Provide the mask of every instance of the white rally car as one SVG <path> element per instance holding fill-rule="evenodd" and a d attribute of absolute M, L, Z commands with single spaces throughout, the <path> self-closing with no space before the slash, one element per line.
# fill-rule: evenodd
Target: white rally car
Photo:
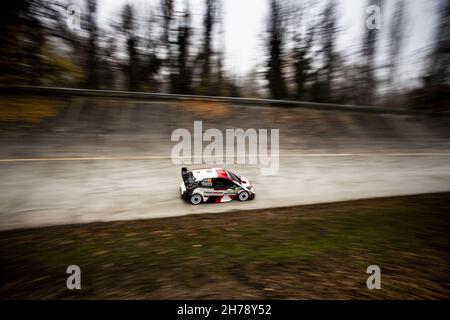
<path fill-rule="evenodd" d="M 254 199 L 255 195 L 255 190 L 251 182 L 246 178 L 220 168 L 211 168 L 195 169 L 191 171 L 183 166 L 181 173 L 183 181 L 180 186 L 180 190 L 181 198 L 195 205 L 205 202 L 208 203 L 214 203 L 227 202 L 237 198 L 240 202 Z"/>

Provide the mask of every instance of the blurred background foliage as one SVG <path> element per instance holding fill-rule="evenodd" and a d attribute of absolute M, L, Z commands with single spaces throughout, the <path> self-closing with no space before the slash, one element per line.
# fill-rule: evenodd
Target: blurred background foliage
<path fill-rule="evenodd" d="M 378 29 L 368 29 L 364 23 L 363 37 L 352 41 L 359 41 L 357 54 L 338 51 L 336 43 L 342 32 L 338 26 L 338 0 L 310 1 L 261 0 L 269 2 L 269 11 L 266 20 L 266 28 L 261 36 L 264 42 L 264 64 L 254 68 L 243 78 L 224 68 L 223 27 L 223 13 L 221 0 L 204 0 L 202 12 L 191 12 L 189 0 L 157 0 L 143 21 L 139 6 L 124 2 L 118 17 L 107 27 L 98 22 L 98 4 L 96 0 L 79 1 L 83 6 L 79 31 L 67 27 L 67 9 L 71 2 L 62 0 L 5 0 L 0 5 L 1 30 L 0 63 L 0 85 L 40 85 L 84 88 L 250 97 L 299 100 L 322 102 L 416 108 L 420 110 L 449 111 L 450 0 L 434 0 L 437 19 L 432 43 L 421 75 L 415 87 L 401 87 L 396 82 L 402 49 L 406 41 L 408 0 L 397 0 L 389 19 L 388 53 L 388 62 L 381 65 L 377 56 L 381 53 Z M 385 6 L 386 0 L 367 0 L 367 5 Z M 195 27 L 191 19 L 194 14 L 201 17 L 201 25 Z M 315 14 L 310 13 L 313 6 Z"/>
<path fill-rule="evenodd" d="M 37 124 L 46 119 L 49 119 L 56 116 L 59 110 L 60 102 L 54 99 L 48 99 L 41 97 L 30 97 L 15 97 L 2 100 L 0 111 L 0 123 L 4 125 L 9 123 L 16 126 L 20 123 L 20 127 L 31 127 L 36 124 Z"/>

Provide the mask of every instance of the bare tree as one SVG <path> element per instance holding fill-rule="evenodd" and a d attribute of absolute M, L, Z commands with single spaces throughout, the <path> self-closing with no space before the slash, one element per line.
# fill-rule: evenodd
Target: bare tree
<path fill-rule="evenodd" d="M 0 51 L 0 81 L 8 83 L 16 83 L 39 84 L 42 73 L 42 63 L 41 59 L 44 40 L 44 28 L 40 19 L 44 7 L 40 0 L 18 0 L 16 1 L 3 1 L 0 5 L 0 16 L 1 20 L 0 29 L 0 38 L 1 42 Z"/>
<path fill-rule="evenodd" d="M 185 11 L 181 14 L 181 18 L 179 18 L 179 25 L 177 29 L 177 38 L 176 43 L 177 51 L 171 76 L 171 92 L 176 93 L 183 93 L 181 94 L 191 93 L 192 69 L 190 58 L 190 39 L 192 31 L 191 22 L 191 15 L 188 6 Z"/>
<path fill-rule="evenodd" d="M 269 90 L 272 98 L 279 99 L 286 97 L 286 87 L 283 72 L 284 63 L 283 60 L 283 48 L 284 40 L 283 36 L 284 30 L 284 18 L 281 6 L 281 2 L 277 0 L 270 0 L 270 11 L 268 23 L 268 41 L 267 45 L 268 49 L 268 56 L 266 78 L 268 81 Z"/>
<path fill-rule="evenodd" d="M 439 19 L 435 35 L 434 48 L 433 48 L 430 71 L 430 83 L 434 85 L 443 84 L 449 84 L 450 70 L 450 1 L 446 0 L 440 0 L 438 5 Z"/>
<path fill-rule="evenodd" d="M 86 86 L 90 88 L 98 88 L 99 83 L 98 68 L 97 49 L 98 51 L 97 37 L 98 33 L 97 28 L 96 14 L 97 10 L 97 0 L 86 0 L 87 10 L 87 16 L 86 27 L 88 34 L 88 39 L 86 51 L 87 60 L 86 67 Z"/>
<path fill-rule="evenodd" d="M 363 95 L 360 102 L 369 105 L 374 103 L 375 95 L 377 87 L 376 70 L 377 69 L 376 64 L 377 42 L 379 33 L 379 30 L 375 28 L 367 28 L 365 23 L 364 25 L 366 31 L 364 37 L 362 49 L 364 71 L 364 75 L 362 83 L 360 84 L 363 88 Z M 384 0 L 368 0 L 367 6 L 375 5 L 381 8 Z"/>
<path fill-rule="evenodd" d="M 126 4 L 123 9 L 122 14 L 122 20 L 121 29 L 126 38 L 126 50 L 128 57 L 128 61 L 125 67 L 125 71 L 127 75 L 128 90 L 133 91 L 138 90 L 138 79 L 137 75 L 139 66 L 139 61 L 137 45 L 137 37 L 135 31 L 135 20 L 134 15 L 133 8 L 130 4 Z"/>
<path fill-rule="evenodd" d="M 201 74 L 200 89 L 209 93 L 209 88 L 211 80 L 211 70 L 213 50 L 212 47 L 212 41 L 213 29 L 215 25 L 216 21 L 216 12 L 218 1 L 216 0 L 205 0 L 206 11 L 203 22 L 203 40 L 202 49 L 198 59 L 201 65 Z"/>
<path fill-rule="evenodd" d="M 295 86 L 293 97 L 297 99 L 304 99 L 309 96 L 307 88 L 307 84 L 312 77 L 313 65 L 312 67 L 313 60 L 312 56 L 315 36 L 315 32 L 317 27 L 315 22 L 307 19 L 310 16 L 306 10 L 306 6 L 311 6 L 312 2 L 309 2 L 300 4 L 296 3 L 291 11 L 292 11 L 292 16 L 290 20 L 293 46 L 290 57 L 292 65 L 293 78 Z"/>
<path fill-rule="evenodd" d="M 395 78 L 399 61 L 399 55 L 400 55 L 403 42 L 404 35 L 405 15 L 405 0 L 399 0 L 396 4 L 395 10 L 392 16 L 391 21 L 392 21 L 390 31 L 390 49 L 389 56 L 390 54 L 389 71 L 389 83 L 392 87 L 395 83 Z"/>
<path fill-rule="evenodd" d="M 435 39 L 433 48 L 430 57 L 429 67 L 424 76 L 424 83 L 423 92 L 416 98 L 421 106 L 430 109 L 432 108 L 436 110 L 450 110 L 450 30 L 450 1 L 446 0 L 439 0 L 437 7 L 439 15 L 437 27 L 435 33 Z"/>

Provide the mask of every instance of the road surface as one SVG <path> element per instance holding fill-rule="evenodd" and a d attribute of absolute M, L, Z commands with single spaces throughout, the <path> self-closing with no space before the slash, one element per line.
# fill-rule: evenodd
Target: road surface
<path fill-rule="evenodd" d="M 294 156 L 281 158 L 279 174 L 274 176 L 261 176 L 259 166 L 231 166 L 231 169 L 253 180 L 257 193 L 255 200 L 244 203 L 238 202 L 193 206 L 179 199 L 180 168 L 169 160 L 153 159 L 145 160 L 117 159 L 75 160 L 7 161 L 0 164 L 0 230 L 9 229 L 115 220 L 144 219 L 213 212 L 226 214 L 225 211 L 306 204 L 385 196 L 450 191 L 450 155 L 394 155 Z"/>

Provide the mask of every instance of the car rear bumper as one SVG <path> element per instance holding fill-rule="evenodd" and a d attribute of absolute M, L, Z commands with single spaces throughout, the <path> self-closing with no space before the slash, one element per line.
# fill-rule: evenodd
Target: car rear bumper
<path fill-rule="evenodd" d="M 181 199 L 188 201 L 189 199 L 189 195 L 188 193 L 185 185 L 184 182 L 182 182 L 179 187 L 179 190 Z"/>

